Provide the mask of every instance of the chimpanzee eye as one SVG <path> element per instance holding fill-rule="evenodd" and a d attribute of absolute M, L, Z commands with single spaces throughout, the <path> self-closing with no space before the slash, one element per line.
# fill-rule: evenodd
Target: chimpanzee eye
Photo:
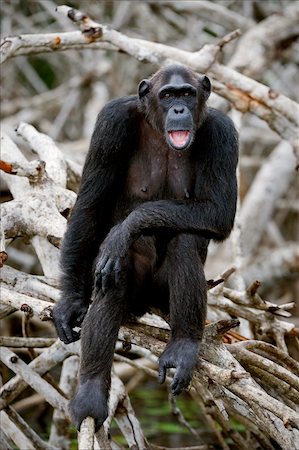
<path fill-rule="evenodd" d="M 167 99 L 165 100 L 171 99 L 175 96 L 173 92 L 163 92 L 160 94 L 160 98 L 163 99 Z"/>

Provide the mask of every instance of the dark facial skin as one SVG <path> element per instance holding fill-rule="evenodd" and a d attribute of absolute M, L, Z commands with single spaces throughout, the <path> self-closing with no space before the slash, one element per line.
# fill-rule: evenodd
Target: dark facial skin
<path fill-rule="evenodd" d="M 175 150 L 183 151 L 189 147 L 193 140 L 194 136 L 195 114 L 197 102 L 197 91 L 192 85 L 185 83 L 181 76 L 172 76 L 169 85 L 163 86 L 159 91 L 160 104 L 163 111 L 164 124 L 165 128 L 165 139 L 169 146 Z"/>
<path fill-rule="evenodd" d="M 153 85 L 158 81 L 153 78 L 152 80 L 143 80 L 139 86 L 139 96 L 142 105 L 148 108 L 148 97 L 155 106 L 158 113 L 158 128 L 162 132 L 169 147 L 176 151 L 183 151 L 188 149 L 192 143 L 197 129 L 204 116 L 205 103 L 210 94 L 211 88 L 210 82 L 207 77 L 191 76 L 180 66 L 181 70 L 177 70 L 177 74 L 170 71 L 164 74 L 163 84 L 157 92 L 153 89 Z"/>
<path fill-rule="evenodd" d="M 70 403 L 70 413 L 78 430 L 83 419 L 88 416 L 95 418 L 96 428 L 100 427 L 107 416 L 113 354 L 120 326 L 132 315 L 139 317 L 155 308 L 168 315 L 171 329 L 170 339 L 159 359 L 159 381 L 164 382 L 168 368 L 176 368 L 171 387 L 175 396 L 188 387 L 198 360 L 206 315 L 207 293 L 204 266 L 210 239 L 221 241 L 228 237 L 233 226 L 237 197 L 236 168 L 238 156 L 238 142 L 236 132 L 230 119 L 221 112 L 205 106 L 211 89 L 209 80 L 184 66 L 175 65 L 162 68 L 149 79 L 141 81 L 136 96 L 124 97 L 110 101 L 98 115 L 85 164 L 77 200 L 69 220 L 61 251 L 61 299 L 53 311 L 55 326 L 60 339 L 67 344 L 81 338 L 75 327 L 82 325 L 80 380 L 77 393 Z"/>

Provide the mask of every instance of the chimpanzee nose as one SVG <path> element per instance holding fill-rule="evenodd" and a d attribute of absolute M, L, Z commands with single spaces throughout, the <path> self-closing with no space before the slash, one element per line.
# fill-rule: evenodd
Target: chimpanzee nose
<path fill-rule="evenodd" d="M 174 112 L 177 114 L 181 114 L 183 113 L 185 108 L 183 107 L 185 106 L 176 106 L 178 107 L 174 107 Z"/>

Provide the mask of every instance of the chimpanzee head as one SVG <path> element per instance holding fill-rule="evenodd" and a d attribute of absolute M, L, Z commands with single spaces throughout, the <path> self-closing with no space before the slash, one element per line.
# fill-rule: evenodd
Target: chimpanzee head
<path fill-rule="evenodd" d="M 139 85 L 138 92 L 141 110 L 144 114 L 147 121 L 157 130 L 164 135 L 167 143 L 171 148 L 177 151 L 183 151 L 189 148 L 194 139 L 196 131 L 203 121 L 205 112 L 205 105 L 211 91 L 211 87 L 210 80 L 205 76 L 199 76 L 197 73 L 186 67 L 181 65 L 171 65 L 163 68 L 157 72 L 149 79 L 142 80 Z"/>

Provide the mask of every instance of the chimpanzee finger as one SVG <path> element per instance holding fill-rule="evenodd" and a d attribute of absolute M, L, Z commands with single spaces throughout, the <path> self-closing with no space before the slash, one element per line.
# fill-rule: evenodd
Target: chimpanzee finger
<path fill-rule="evenodd" d="M 99 273 L 103 270 L 107 263 L 109 259 L 109 257 L 102 254 L 98 259 L 96 265 L 96 272 Z"/>
<path fill-rule="evenodd" d="M 105 266 L 102 270 L 101 272 L 102 278 L 102 290 L 104 294 L 107 292 L 111 284 L 111 275 L 113 271 L 114 264 L 113 260 L 109 260 L 109 258 Z"/>
<path fill-rule="evenodd" d="M 73 342 L 74 342 L 80 339 L 80 333 L 73 330 L 68 326 L 67 326 L 64 328 L 65 334 L 68 340 L 67 344 Z"/>
<path fill-rule="evenodd" d="M 179 395 L 183 390 L 187 388 L 191 380 L 191 376 L 190 373 L 193 373 L 188 369 L 190 368 L 178 368 L 176 371 L 171 387 L 172 393 L 174 395 Z"/>
<path fill-rule="evenodd" d="M 106 294 L 108 292 L 110 285 L 110 274 L 108 273 L 103 273 L 102 271 L 102 286 L 101 286 L 103 294 Z"/>
<path fill-rule="evenodd" d="M 179 395 L 182 391 L 183 390 L 182 383 L 180 379 L 174 379 L 171 385 L 171 389 L 172 393 L 174 396 Z"/>
<path fill-rule="evenodd" d="M 98 273 L 96 270 L 95 277 L 95 281 L 97 289 L 101 289 L 102 287 L 102 275 L 100 271 Z"/>
<path fill-rule="evenodd" d="M 56 325 L 56 328 L 57 334 L 60 340 L 66 344 L 70 343 L 69 342 L 69 341 L 65 334 L 63 329 L 60 328 L 60 326 Z"/>
<path fill-rule="evenodd" d="M 81 337 L 81 330 L 77 331 L 79 332 L 72 330 L 73 339 L 72 342 L 74 342 L 78 341 Z"/>
<path fill-rule="evenodd" d="M 64 324 L 60 322 L 56 322 L 56 327 L 59 338 L 66 344 L 68 344 L 72 342 L 73 340 L 73 334 L 72 330 L 69 326 Z"/>
<path fill-rule="evenodd" d="M 159 384 L 163 384 L 165 382 L 166 374 L 166 366 L 163 364 L 159 364 L 159 369 L 158 380 Z"/>
<path fill-rule="evenodd" d="M 117 288 L 120 284 L 120 281 L 122 269 L 122 265 L 121 264 L 120 259 L 117 259 L 117 260 L 114 267 L 115 277 L 115 285 Z"/>
<path fill-rule="evenodd" d="M 75 324 L 76 326 L 80 326 L 81 325 L 86 314 L 88 308 L 87 307 L 85 308 L 81 311 L 76 319 Z"/>

